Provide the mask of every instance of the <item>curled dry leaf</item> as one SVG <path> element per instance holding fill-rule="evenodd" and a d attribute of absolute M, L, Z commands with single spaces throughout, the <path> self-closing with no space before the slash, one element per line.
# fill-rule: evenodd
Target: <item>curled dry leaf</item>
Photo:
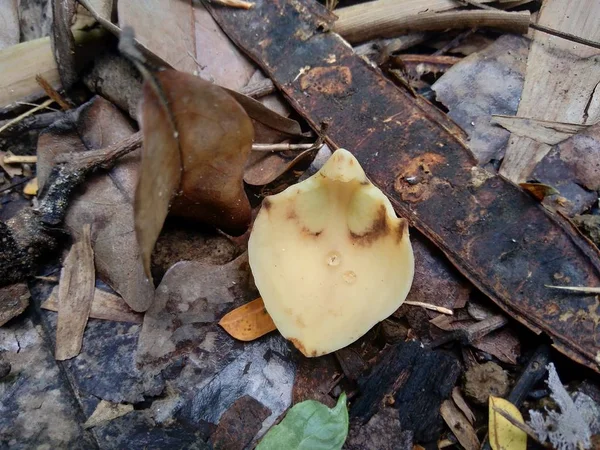
<path fill-rule="evenodd" d="M 260 297 L 227 313 L 219 322 L 219 325 L 224 328 L 226 332 L 236 339 L 244 341 L 251 341 L 261 337 L 277 328 L 264 306 L 263 300 Z"/>
<path fill-rule="evenodd" d="M 347 150 L 337 150 L 319 172 L 306 180 L 290 187 L 282 193 L 266 198 L 253 226 L 249 242 L 249 259 L 256 285 L 273 320 L 282 335 L 291 341 L 305 356 L 318 356 L 335 351 L 350 344 L 366 333 L 370 328 L 393 313 L 404 301 L 412 283 L 414 268 L 413 254 L 408 234 L 408 223 L 403 219 L 397 218 L 390 202 L 381 191 L 370 182 L 356 159 Z"/>
<path fill-rule="evenodd" d="M 241 234 L 247 229 L 251 218 L 251 209 L 243 187 L 243 169 L 251 147 L 254 135 L 251 120 L 239 103 L 221 88 L 191 75 L 167 69 L 156 76 L 162 95 L 148 83 L 144 84 L 141 111 L 141 125 L 144 137 L 144 143 L 141 172 L 136 192 L 135 209 L 136 231 L 142 252 L 146 272 L 150 277 L 150 256 L 173 199 L 171 213 L 211 225 L 231 234 Z"/>
<path fill-rule="evenodd" d="M 522 415 L 514 405 L 508 401 L 498 397 L 489 396 L 489 440 L 493 450 L 522 450 L 526 449 L 527 435 L 501 415 L 494 410 L 500 409 L 517 421 L 523 423 Z"/>

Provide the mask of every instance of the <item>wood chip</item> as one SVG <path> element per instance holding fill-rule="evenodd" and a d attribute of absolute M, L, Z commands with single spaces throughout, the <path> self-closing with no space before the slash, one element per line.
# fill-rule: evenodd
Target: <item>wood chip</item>
<path fill-rule="evenodd" d="M 440 410 L 440 413 L 444 420 L 463 447 L 467 450 L 478 450 L 480 445 L 478 438 L 471 424 L 464 415 L 455 405 L 451 400 L 447 400 L 442 403 Z"/>
<path fill-rule="evenodd" d="M 72 358 L 78 355 L 81 349 L 84 331 L 88 320 L 94 294 L 95 274 L 94 262 L 90 236 L 91 232 L 90 225 L 85 225 L 83 229 L 79 241 L 74 244 L 65 260 L 61 275 L 58 296 L 59 309 L 58 315 L 55 359 L 64 360 Z"/>
<path fill-rule="evenodd" d="M 457 407 L 461 410 L 464 415 L 471 425 L 473 425 L 475 421 L 475 416 L 474 414 L 464 399 L 459 388 L 455 387 L 452 392 L 452 398 Z"/>
<path fill-rule="evenodd" d="M 23 313 L 29 304 L 30 294 L 28 287 L 25 283 L 18 283 L 0 288 L 0 327 L 15 317 Z"/>
<path fill-rule="evenodd" d="M 142 323 L 143 319 L 143 314 L 137 313 L 130 309 L 122 297 L 97 288 L 95 288 L 89 318 L 121 322 L 138 323 Z M 59 289 L 57 285 L 52 291 L 49 297 L 41 304 L 41 308 L 51 311 L 57 312 L 59 307 L 58 302 L 58 295 Z"/>

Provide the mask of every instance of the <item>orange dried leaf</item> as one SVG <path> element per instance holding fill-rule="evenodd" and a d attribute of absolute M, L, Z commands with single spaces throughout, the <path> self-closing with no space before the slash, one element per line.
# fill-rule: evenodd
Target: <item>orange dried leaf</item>
<path fill-rule="evenodd" d="M 227 314 L 219 321 L 219 325 L 229 334 L 236 339 L 243 341 L 251 341 L 259 338 L 276 329 L 276 327 L 264 306 L 263 300 L 260 297 L 242 306 L 235 309 Z"/>

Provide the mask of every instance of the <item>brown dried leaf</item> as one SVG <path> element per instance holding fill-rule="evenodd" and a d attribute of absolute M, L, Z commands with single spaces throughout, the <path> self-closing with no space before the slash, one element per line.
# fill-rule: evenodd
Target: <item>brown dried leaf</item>
<path fill-rule="evenodd" d="M 121 322 L 142 323 L 143 319 L 143 315 L 130 309 L 122 298 L 116 295 L 97 288 L 95 287 L 91 308 L 89 315 L 90 318 Z M 41 304 L 41 308 L 51 311 L 58 312 L 58 287 L 55 287 L 48 298 Z"/>
<path fill-rule="evenodd" d="M 98 276 L 120 295 L 131 308 L 137 311 L 146 311 L 153 298 L 154 288 L 145 276 L 135 234 L 133 214 L 133 194 L 137 177 L 140 151 L 120 159 L 114 168 L 106 174 L 100 173 L 90 176 L 83 187 L 71 200 L 65 223 L 71 234 L 75 237 L 86 223 L 91 223 L 95 264 Z M 54 123 L 38 140 L 38 174 L 42 190 L 56 157 L 60 154 L 105 148 L 131 135 L 133 131 L 128 119 L 113 105 L 100 97 L 96 97 L 76 110 L 66 112 L 64 118 Z"/>
<path fill-rule="evenodd" d="M 258 298 L 227 313 L 219 322 L 219 325 L 224 328 L 226 332 L 236 339 L 243 341 L 251 341 L 259 338 L 272 331 L 276 330 L 276 326 L 265 308 L 262 298 Z"/>
<path fill-rule="evenodd" d="M 301 162 L 313 157 L 317 152 L 317 150 L 306 150 L 300 153 L 296 152 L 278 152 L 274 153 L 260 152 L 254 152 L 251 156 L 246 167 L 244 175 L 244 181 L 250 185 L 261 186 L 268 184 L 272 182 Z"/>
<path fill-rule="evenodd" d="M 90 226 L 86 224 L 83 228 L 79 241 L 74 244 L 65 260 L 60 279 L 58 298 L 59 307 L 57 325 L 55 359 L 64 360 L 72 358 L 78 355 L 81 349 L 83 335 L 88 319 L 91 308 L 94 293 L 95 273 L 93 251 L 91 245 Z"/>
<path fill-rule="evenodd" d="M 250 151 L 254 135 L 251 120 L 241 106 L 220 87 L 194 76 L 172 70 L 167 70 L 157 74 L 157 79 L 169 106 L 169 110 L 149 83 L 145 83 L 143 90 L 143 104 L 141 110 L 141 125 L 144 136 L 144 142 L 141 172 L 136 192 L 135 211 L 136 231 L 140 245 L 146 273 L 150 278 L 150 259 L 153 248 L 169 210 L 169 203 L 173 197 L 171 212 L 176 215 L 214 226 L 230 234 L 242 234 L 247 228 L 251 219 L 251 209 L 243 187 L 243 169 Z"/>
<path fill-rule="evenodd" d="M 10 178 L 13 178 L 14 176 L 18 176 L 22 175 L 23 171 L 22 167 L 20 165 L 6 164 L 4 161 L 4 157 L 9 153 L 1 151 L 0 152 L 0 166 L 6 173 Z"/>
<path fill-rule="evenodd" d="M 441 404 L 440 413 L 447 425 L 463 447 L 467 450 L 478 450 L 480 445 L 478 438 L 472 425 L 458 408 L 454 404 L 451 400 L 446 400 Z"/>

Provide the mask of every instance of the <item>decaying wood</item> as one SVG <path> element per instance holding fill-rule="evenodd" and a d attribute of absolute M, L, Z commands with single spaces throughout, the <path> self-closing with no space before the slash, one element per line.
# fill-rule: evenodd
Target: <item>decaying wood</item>
<path fill-rule="evenodd" d="M 81 349 L 84 331 L 87 323 L 94 295 L 95 271 L 93 253 L 91 245 L 91 229 L 89 225 L 83 228 L 79 241 L 73 245 L 66 259 L 61 273 L 58 296 L 58 303 L 59 307 L 57 324 L 55 356 L 57 360 L 64 360 L 72 358 L 78 355 Z"/>
<path fill-rule="evenodd" d="M 413 431 L 417 441 L 427 442 L 438 438 L 442 425 L 439 410 L 441 403 L 449 397 L 461 370 L 458 362 L 452 355 L 442 352 L 423 349 L 419 343 L 415 341 L 397 344 L 381 355 L 380 361 L 367 377 L 359 380 L 360 394 L 351 406 L 350 414 L 365 424 L 382 406 L 394 406 L 399 412 L 402 429 Z M 419 402 L 413 401 L 418 396 Z"/>
<path fill-rule="evenodd" d="M 0 110 L 18 101 L 34 100 L 44 95 L 44 91 L 38 84 L 35 78 L 37 74 L 41 74 L 54 87 L 60 86 L 58 70 L 51 50 L 50 39 L 46 37 L 9 47 L 0 51 L 0 72 L 2 76 L 0 80 Z"/>
<path fill-rule="evenodd" d="M 440 13 L 428 13 L 413 15 L 409 15 L 394 2 L 381 2 L 371 2 L 344 9 L 362 7 L 362 14 L 357 16 L 350 16 L 341 9 L 339 13 L 340 19 L 334 26 L 335 31 L 352 43 L 366 41 L 371 39 L 391 37 L 395 35 L 423 31 L 443 31 L 449 29 L 466 29 L 488 27 L 511 33 L 527 34 L 531 16 L 528 11 L 508 12 L 497 10 L 479 10 L 455 11 Z"/>
<path fill-rule="evenodd" d="M 600 50 L 549 35 L 538 31 L 534 31 L 528 62 L 524 88 L 517 115 L 543 120 L 581 124 L 592 124 L 600 118 L 600 66 L 597 60 Z M 596 41 L 600 41 L 600 29 L 597 25 L 600 21 L 600 3 L 594 0 L 548 0 L 542 5 L 537 24 Z M 501 174 L 515 182 L 524 182 L 537 164 L 549 150 L 549 146 L 524 137 L 514 136 L 509 142 L 501 169 Z"/>
<path fill-rule="evenodd" d="M 600 286 L 600 254 L 570 224 L 546 210 L 521 189 L 502 178 L 480 169 L 462 141 L 440 124 L 434 108 L 402 91 L 356 55 L 337 34 L 319 31 L 334 19 L 321 7 L 309 0 L 295 0 L 281 3 L 258 0 L 254 9 L 242 12 L 216 7 L 210 9 L 226 33 L 259 64 L 288 98 L 293 106 L 317 130 L 323 122 L 328 124 L 326 141 L 333 148 L 345 147 L 354 153 L 373 182 L 386 193 L 397 211 L 439 247 L 465 276 L 509 314 L 536 332 L 546 332 L 559 350 L 573 359 L 598 371 L 600 303 L 594 295 L 579 295 L 575 303 L 571 294 L 543 288 L 557 277 L 568 276 L 573 285 Z M 250 25 L 259 22 L 263 25 L 258 29 Z"/>

